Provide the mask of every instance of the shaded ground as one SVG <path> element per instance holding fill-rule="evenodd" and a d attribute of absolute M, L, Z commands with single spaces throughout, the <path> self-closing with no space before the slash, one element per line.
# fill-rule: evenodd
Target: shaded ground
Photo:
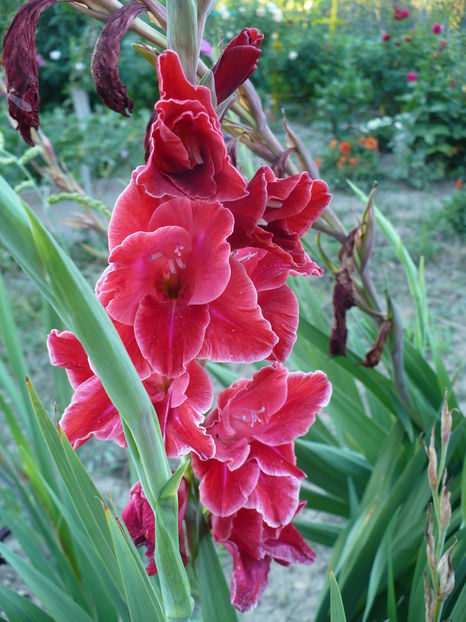
<path fill-rule="evenodd" d="M 424 191 L 397 186 L 392 182 L 383 182 L 379 188 L 376 203 L 393 224 L 416 259 L 424 254 L 426 280 L 432 320 L 449 373 L 454 373 L 465 356 L 466 326 L 464 319 L 464 305 L 466 249 L 461 238 L 449 235 L 435 226 L 436 216 L 440 213 L 442 200 L 452 191 L 450 185 L 438 184 Z M 311 620 L 327 570 L 329 551 L 322 547 L 315 547 L 318 557 L 314 566 L 286 568 L 273 564 L 268 588 L 257 609 L 240 617 L 247 622 L 306 622 Z M 13 303 L 15 318 L 20 329 L 23 349 L 32 378 L 45 405 L 52 406 L 54 398 L 53 384 L 45 346 L 46 331 L 43 326 L 41 299 L 27 278 L 18 269 L 6 252 L 0 249 L 0 267 Z M 121 508 L 127 496 L 128 467 L 124 453 L 109 444 L 92 443 L 84 447 L 81 455 L 102 492 L 110 491 Z M 401 308 L 406 328 L 409 332 L 413 316 L 413 307 L 404 275 L 399 265 L 394 259 L 388 246 L 379 235 L 373 262 L 375 280 L 381 294 L 387 285 Z M 71 252 L 93 284 L 105 265 L 104 261 L 89 255 L 76 241 L 85 242 L 101 251 L 105 251 L 105 242 L 94 233 L 72 230 L 59 224 L 58 231 L 71 245 Z M 354 195 L 344 192 L 335 192 L 332 204 L 334 210 L 350 229 L 362 214 L 362 206 Z M 96 192 L 111 206 L 122 185 L 118 181 L 99 185 Z M 76 210 L 75 206 L 59 203 L 45 219 L 59 222 Z M 332 285 L 331 277 L 327 275 L 314 285 L 326 304 L 330 305 Z M 0 581 L 19 591 L 24 589 L 7 566 L 0 566 Z M 458 380 L 457 387 L 460 399 L 465 400 L 466 393 L 464 373 Z M 326 250 L 335 259 L 338 248 L 331 241 L 323 240 Z"/>

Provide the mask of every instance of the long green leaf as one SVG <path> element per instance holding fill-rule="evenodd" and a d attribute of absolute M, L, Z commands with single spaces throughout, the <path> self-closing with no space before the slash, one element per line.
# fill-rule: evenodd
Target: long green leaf
<path fill-rule="evenodd" d="M 36 596 L 40 599 L 52 617 L 56 618 L 61 621 L 70 620 L 74 622 L 96 622 L 80 607 L 59 587 L 42 573 L 29 565 L 19 556 L 11 551 L 2 543 L 0 543 L 0 553 L 10 565 L 14 568 Z"/>
<path fill-rule="evenodd" d="M 0 238 L 17 261 L 35 282 L 69 329 L 73 331 L 89 355 L 108 395 L 120 414 L 131 457 L 134 461 L 146 496 L 155 510 L 157 495 L 172 473 L 164 449 L 158 420 L 150 400 L 108 315 L 77 268 L 40 223 L 32 211 L 21 202 L 2 177 L 0 177 Z M 163 587 L 166 592 L 163 599 L 168 603 L 176 601 L 176 610 L 167 613 L 176 617 L 189 617 L 191 610 L 191 603 L 189 583 L 178 549 L 177 516 L 177 502 L 165 506 L 159 517 L 168 536 L 162 556 L 160 549 L 161 540 L 157 539 L 155 555 L 160 571 L 167 576 L 176 576 L 177 580 Z"/>
<path fill-rule="evenodd" d="M 10 622 L 53 622 L 53 619 L 41 609 L 35 605 L 28 599 L 0 585 L 0 599 L 1 607 L 5 612 Z"/>
<path fill-rule="evenodd" d="M 132 622 L 138 622 L 145 619 L 157 622 L 163 622 L 165 617 L 156 593 L 151 585 L 143 564 L 136 550 L 132 541 L 123 529 L 121 519 L 119 525 L 106 507 L 105 514 L 113 542 L 121 574 L 130 616 Z"/>
<path fill-rule="evenodd" d="M 330 577 L 329 579 L 330 585 L 330 622 L 346 622 L 346 617 L 342 599 L 338 584 L 332 569 L 329 569 L 329 573 Z"/>
<path fill-rule="evenodd" d="M 224 574 L 214 547 L 210 533 L 206 532 L 200 539 L 197 566 L 199 582 L 202 618 L 205 622 L 236 622 L 237 618 L 236 612 L 230 603 L 230 591 L 227 585 Z"/>

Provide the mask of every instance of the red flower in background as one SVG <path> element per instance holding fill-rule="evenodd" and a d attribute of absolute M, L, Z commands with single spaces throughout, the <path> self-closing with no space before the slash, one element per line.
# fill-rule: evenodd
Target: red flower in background
<path fill-rule="evenodd" d="M 200 481 L 200 494 L 202 503 L 215 515 L 227 517 L 244 508 L 257 510 L 269 526 L 276 527 L 289 523 L 298 509 L 300 481 L 305 475 L 296 465 L 293 440 L 307 432 L 317 414 L 329 401 L 331 389 L 326 376 L 321 371 L 313 374 L 291 373 L 279 363 L 262 369 L 253 376 L 252 380 L 241 379 L 219 394 L 216 408 L 209 415 L 206 420 L 207 432 L 214 438 L 216 446 L 215 458 L 206 462 L 193 457 L 193 468 Z"/>
<path fill-rule="evenodd" d="M 406 80 L 409 82 L 416 82 L 418 79 L 418 74 L 414 71 L 409 71 L 406 76 Z"/>
<path fill-rule="evenodd" d="M 274 560 L 285 567 L 292 563 L 310 564 L 315 560 L 315 554 L 296 529 L 291 523 L 274 528 L 265 523 L 261 514 L 254 510 L 242 509 L 232 516 L 225 518 L 212 514 L 212 533 L 216 541 L 223 544 L 233 559 L 233 569 L 231 583 L 231 602 L 239 610 L 243 612 L 252 609 L 267 586 L 268 577 L 271 561 Z M 301 502 L 297 510 L 296 515 L 305 503 Z"/>
<path fill-rule="evenodd" d="M 157 68 L 161 98 L 155 105 L 155 120 L 150 130 L 150 154 L 146 165 L 139 169 L 136 179 L 138 184 L 142 184 L 149 195 L 158 198 L 165 196 L 189 197 L 192 199 L 219 200 L 223 201 L 237 198 L 245 194 L 246 182 L 232 164 L 227 154 L 218 118 L 212 106 L 210 90 L 203 86 L 194 86 L 186 80 L 177 54 L 171 51 L 166 51 L 158 58 Z"/>
<path fill-rule="evenodd" d="M 443 31 L 443 26 L 439 23 L 434 23 L 432 27 L 432 33 L 437 34 L 441 34 Z"/>
<path fill-rule="evenodd" d="M 142 490 L 140 482 L 138 482 L 130 489 L 130 501 L 124 509 L 121 515 L 131 537 L 138 548 L 142 546 L 146 548 L 145 555 L 149 559 L 149 563 L 146 569 L 149 575 L 157 574 L 157 570 L 154 558 L 155 544 L 155 521 L 153 512 Z M 185 480 L 182 478 L 178 492 L 178 526 L 180 553 L 185 564 L 187 563 L 187 556 L 183 529 L 182 524 L 187 504 L 189 488 Z"/>
<path fill-rule="evenodd" d="M 257 66 L 257 62 L 261 54 L 260 46 L 264 37 L 256 28 L 244 28 L 235 38 L 231 40 L 223 51 L 219 59 L 212 69 L 214 77 L 217 102 L 219 104 L 226 99 L 240 86 L 246 81 L 255 70 Z"/>
<path fill-rule="evenodd" d="M 407 19 L 410 15 L 410 11 L 406 8 L 401 8 L 395 5 L 394 10 L 394 19 L 400 21 Z"/>
<path fill-rule="evenodd" d="M 389 33 L 386 33 L 382 35 L 382 41 L 385 42 L 389 41 L 392 37 L 393 36 Z"/>

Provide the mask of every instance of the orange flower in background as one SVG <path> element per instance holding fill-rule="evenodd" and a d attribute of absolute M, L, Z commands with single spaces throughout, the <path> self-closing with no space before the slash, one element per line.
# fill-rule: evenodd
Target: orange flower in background
<path fill-rule="evenodd" d="M 320 158 L 316 158 L 315 161 L 315 163 L 318 169 L 319 167 L 320 169 L 322 162 Z"/>
<path fill-rule="evenodd" d="M 360 142 L 363 146 L 369 150 L 379 151 L 378 143 L 377 139 L 374 136 L 370 135 L 367 137 L 362 137 L 360 138 Z"/>
<path fill-rule="evenodd" d="M 343 168 L 346 162 L 346 157 L 347 156 L 343 155 L 338 159 L 337 166 L 339 168 Z"/>
<path fill-rule="evenodd" d="M 333 149 L 338 145 L 338 141 L 335 137 L 334 140 L 333 138 L 329 144 L 329 147 Z"/>
<path fill-rule="evenodd" d="M 457 180 L 456 178 L 454 185 L 455 189 L 461 189 L 462 187 L 462 181 L 459 177 Z"/>
<path fill-rule="evenodd" d="M 349 165 L 350 167 L 354 167 L 356 165 L 357 161 L 358 160 L 354 157 L 350 157 L 352 158 L 349 158 Z"/>
<path fill-rule="evenodd" d="M 349 152 L 351 148 L 351 143 L 347 141 L 342 141 L 340 145 L 340 153 L 343 155 L 347 155 Z"/>

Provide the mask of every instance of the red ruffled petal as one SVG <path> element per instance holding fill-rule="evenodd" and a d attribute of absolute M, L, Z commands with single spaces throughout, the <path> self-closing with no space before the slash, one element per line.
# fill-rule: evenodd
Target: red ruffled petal
<path fill-rule="evenodd" d="M 78 448 L 93 436 L 100 440 L 114 440 L 121 446 L 125 447 L 126 443 L 119 415 L 106 393 L 98 376 L 93 376 L 78 387 L 73 396 L 71 403 L 65 411 L 60 421 L 61 426 L 74 449 Z"/>
<path fill-rule="evenodd" d="M 242 506 L 246 508 L 255 509 L 262 514 L 266 523 L 273 527 L 277 527 L 289 523 L 293 518 L 298 507 L 299 499 L 300 479 L 293 477 L 278 477 L 267 475 L 261 472 L 259 476 L 255 487 L 249 496 L 246 503 Z"/>
<path fill-rule="evenodd" d="M 202 461 L 193 456 L 193 468 L 195 473 L 201 480 L 199 491 L 202 503 L 212 512 L 220 516 L 229 516 L 244 506 L 247 499 L 256 486 L 259 475 L 259 467 L 254 463 L 248 463 L 234 471 L 230 471 L 226 464 L 216 460 Z"/>
<path fill-rule="evenodd" d="M 50 360 L 52 365 L 65 368 L 71 385 L 75 389 L 93 375 L 86 352 L 81 344 L 74 334 L 69 331 L 60 331 L 54 328 L 48 336 L 47 343 Z"/>
<path fill-rule="evenodd" d="M 291 352 L 297 337 L 297 331 L 299 319 L 299 303 L 294 293 L 287 285 L 283 285 L 281 288 L 259 292 L 258 297 L 258 303 L 261 308 L 264 318 L 270 322 L 273 330 L 279 339 L 278 343 L 274 346 L 272 353 L 268 358 L 271 360 L 285 361 Z"/>
<path fill-rule="evenodd" d="M 156 372 L 163 376 L 174 377 L 181 375 L 188 363 L 198 356 L 204 340 L 205 331 L 209 321 L 208 305 L 186 305 L 175 300 L 167 303 L 158 301 L 152 296 L 147 296 L 140 305 L 135 320 L 135 332 L 137 341 L 142 353 Z"/>
<path fill-rule="evenodd" d="M 261 360 L 269 355 L 278 339 L 268 323 L 263 317 L 257 302 L 257 293 L 251 281 L 248 277 L 244 269 L 236 260 L 231 259 L 231 278 L 223 294 L 216 300 L 209 304 L 210 321 L 199 357 L 220 362 L 252 362 Z"/>

